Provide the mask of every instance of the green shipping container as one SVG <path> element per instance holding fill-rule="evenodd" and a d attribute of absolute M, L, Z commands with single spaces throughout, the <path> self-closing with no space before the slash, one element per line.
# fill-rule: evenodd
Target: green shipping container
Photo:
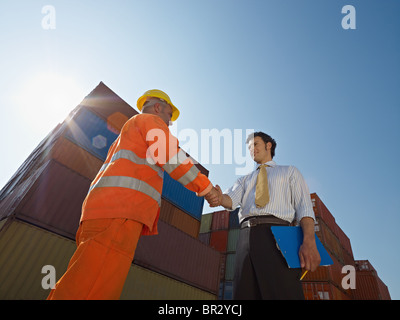
<path fill-rule="evenodd" d="M 236 250 L 239 233 L 240 229 L 230 229 L 228 233 L 228 237 L 227 252 L 235 252 Z"/>
<path fill-rule="evenodd" d="M 54 266 L 56 281 L 65 273 L 70 259 L 76 248 L 75 242 L 31 225 L 12 218 L 9 218 L 0 222 L 0 300 L 45 300 L 51 290 L 42 288 L 42 280 L 46 284 L 50 283 L 45 279 L 51 272 L 44 269 L 42 274 L 42 268 L 46 266 Z"/>
<path fill-rule="evenodd" d="M 211 228 L 211 226 L 213 215 L 214 214 L 211 213 L 207 214 L 203 214 L 201 217 L 200 233 L 205 233 L 210 232 Z"/>
<path fill-rule="evenodd" d="M 184 283 L 136 265 L 132 265 L 123 289 L 121 296 L 121 300 L 216 300 L 217 297 L 213 294 L 199 289 Z"/>

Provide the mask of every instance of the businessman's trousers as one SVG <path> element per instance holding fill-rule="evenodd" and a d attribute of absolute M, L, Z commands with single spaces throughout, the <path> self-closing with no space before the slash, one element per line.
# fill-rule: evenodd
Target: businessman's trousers
<path fill-rule="evenodd" d="M 141 223 L 132 220 L 124 219 L 95 219 L 91 220 L 86 220 L 81 223 L 76 236 L 77 248 L 71 259 L 66 272 L 56 284 L 55 288 L 50 293 L 47 300 L 114 300 L 119 299 L 127 276 L 131 266 L 136 248 L 143 226 Z"/>
<path fill-rule="evenodd" d="M 278 224 L 260 224 L 252 227 L 241 228 L 237 244 L 235 263 L 235 270 L 233 284 L 233 299 L 242 300 L 304 300 L 304 296 L 301 283 L 299 279 L 301 275 L 301 268 L 289 269 L 284 258 L 276 245 L 274 237 L 271 231 L 271 226 Z M 282 225 L 286 225 L 284 221 Z"/>

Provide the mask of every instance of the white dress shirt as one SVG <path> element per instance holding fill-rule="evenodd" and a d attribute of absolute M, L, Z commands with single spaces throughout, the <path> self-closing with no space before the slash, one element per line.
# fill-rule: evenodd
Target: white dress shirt
<path fill-rule="evenodd" d="M 240 177 L 234 184 L 234 185 L 225 192 L 232 200 L 232 208 L 233 210 L 239 206 L 241 207 L 239 211 L 239 223 L 249 216 L 272 215 L 289 222 L 296 220 L 298 223 L 304 217 L 310 217 L 315 220 L 311 199 L 308 187 L 303 177 L 298 169 L 293 166 L 281 166 L 272 161 L 264 163 L 270 167 L 266 167 L 267 173 L 270 200 L 268 204 L 261 208 L 257 208 L 255 204 L 255 190 L 259 164 L 256 169 L 247 175 Z"/>

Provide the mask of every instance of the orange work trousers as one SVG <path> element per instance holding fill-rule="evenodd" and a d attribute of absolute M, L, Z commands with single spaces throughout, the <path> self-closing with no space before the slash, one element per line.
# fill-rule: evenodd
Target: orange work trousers
<path fill-rule="evenodd" d="M 132 263 L 137 244 L 142 230 L 143 224 L 129 219 L 95 219 L 83 221 L 80 226 L 76 235 L 77 249 L 71 259 L 66 272 L 56 284 L 54 289 L 51 290 L 48 300 L 116 300 L 120 298 L 124 284 Z"/>

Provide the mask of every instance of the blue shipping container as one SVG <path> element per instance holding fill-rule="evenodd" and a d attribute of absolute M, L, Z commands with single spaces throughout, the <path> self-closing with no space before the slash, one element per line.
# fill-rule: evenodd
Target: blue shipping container
<path fill-rule="evenodd" d="M 233 211 L 230 212 L 229 219 L 229 229 L 239 228 L 240 227 L 239 224 L 238 213 L 240 208 L 238 208 Z"/>
<path fill-rule="evenodd" d="M 182 185 L 178 182 L 170 177 L 167 172 L 164 171 L 164 177 L 162 195 L 163 197 L 171 202 L 176 206 L 190 215 L 196 219 L 200 221 L 203 209 L 204 201 L 204 197 L 199 197 L 193 192 L 187 189 Z"/>
<path fill-rule="evenodd" d="M 68 124 L 68 128 L 65 135 L 68 139 L 76 143 L 84 149 L 98 157 L 102 160 L 105 161 L 109 148 L 118 136 L 119 135 L 109 130 L 107 126 L 107 122 L 85 108 L 82 107 L 71 119 Z"/>

